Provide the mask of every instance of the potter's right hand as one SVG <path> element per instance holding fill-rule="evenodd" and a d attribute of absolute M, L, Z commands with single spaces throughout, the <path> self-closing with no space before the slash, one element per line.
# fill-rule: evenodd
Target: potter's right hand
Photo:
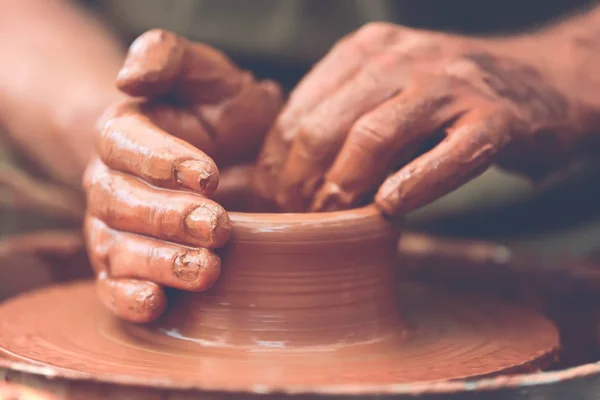
<path fill-rule="evenodd" d="M 141 100 L 128 100 L 113 107 L 100 124 L 101 134 L 98 149 L 99 157 L 89 165 L 84 178 L 88 201 L 85 231 L 89 255 L 97 275 L 97 285 L 101 301 L 121 318 L 136 322 L 148 322 L 158 317 L 167 305 L 163 286 L 200 292 L 210 287 L 219 276 L 220 260 L 213 250 L 226 244 L 231 232 L 230 220 L 225 210 L 209 198 L 216 189 L 219 179 L 217 164 L 224 166 L 240 163 L 253 157 L 281 105 L 281 91 L 275 83 L 268 81 L 256 81 L 250 73 L 241 70 L 220 52 L 199 43 L 191 43 L 166 31 L 152 30 L 139 37 L 132 45 L 117 80 L 118 89 Z"/>
<path fill-rule="evenodd" d="M 307 74 L 293 91 L 268 136 L 259 159 L 255 182 L 258 194 L 289 212 L 330 211 L 354 207 L 372 199 L 387 215 L 401 215 L 419 208 L 460 187 L 495 163 L 539 181 L 548 177 L 591 152 L 590 143 L 597 141 L 598 87 L 594 81 L 579 78 L 583 70 L 595 64 L 597 51 L 580 52 L 579 48 L 563 47 L 560 54 L 583 54 L 577 63 L 565 63 L 557 67 L 546 60 L 556 58 L 553 41 L 547 36 L 494 40 L 431 32 L 383 23 L 371 23 L 343 39 Z M 587 86 L 590 101 L 584 101 Z M 557 41 L 565 36 L 556 34 Z"/>

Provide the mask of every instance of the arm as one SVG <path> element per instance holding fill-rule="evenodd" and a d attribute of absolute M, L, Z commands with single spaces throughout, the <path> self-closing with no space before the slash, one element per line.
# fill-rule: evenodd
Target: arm
<path fill-rule="evenodd" d="M 120 96 L 114 87 L 114 81 L 123 59 L 123 53 L 117 41 L 104 26 L 71 1 L 63 0 L 34 0 L 12 1 L 0 1 L 0 51 L 4 56 L 0 65 L 0 125 L 27 156 L 46 170 L 54 178 L 73 187 L 80 187 L 81 177 L 94 145 L 94 123 L 106 107 Z"/>

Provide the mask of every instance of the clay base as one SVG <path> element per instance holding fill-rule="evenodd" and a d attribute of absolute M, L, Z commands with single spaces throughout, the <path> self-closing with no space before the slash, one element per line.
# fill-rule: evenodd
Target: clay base
<path fill-rule="evenodd" d="M 274 390 L 293 391 L 294 387 L 306 390 L 317 390 L 324 385 L 384 385 L 401 383 L 444 380 L 489 375 L 504 372 L 525 372 L 548 366 L 554 360 L 559 340 L 558 331 L 551 322 L 532 311 L 486 298 L 428 291 L 424 288 L 405 285 L 400 290 L 400 304 L 406 305 L 404 312 L 410 331 L 376 343 L 352 347 L 323 348 L 301 353 L 291 349 L 269 346 L 249 351 L 211 347 L 181 339 L 155 334 L 160 340 L 145 341 L 127 325 L 115 320 L 97 301 L 93 286 L 89 283 L 79 283 L 51 288 L 15 298 L 0 307 L 0 352 L 13 359 L 50 365 L 82 373 L 97 380 L 119 382 L 144 382 L 151 386 L 246 391 Z"/>

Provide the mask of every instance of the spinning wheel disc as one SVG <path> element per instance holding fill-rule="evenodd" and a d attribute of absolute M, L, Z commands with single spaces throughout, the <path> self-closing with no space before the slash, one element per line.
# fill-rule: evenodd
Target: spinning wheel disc
<path fill-rule="evenodd" d="M 18 297 L 0 306 L 0 349 L 9 357 L 83 373 L 103 381 L 122 381 L 124 376 L 154 386 L 211 390 L 256 391 L 259 387 L 271 390 L 317 390 L 324 385 L 383 385 L 477 377 L 505 372 L 525 372 L 548 366 L 555 356 L 559 340 L 557 329 L 550 321 L 533 311 L 482 296 L 442 293 L 421 287 L 402 285 L 399 294 L 408 331 L 374 343 L 350 346 L 340 343 L 339 347 L 317 348 L 301 352 L 296 349 L 286 349 L 285 343 L 263 345 L 252 351 L 203 345 L 180 337 L 176 331 L 139 335 L 139 327 L 118 322 L 98 303 L 92 283 L 78 283 L 58 286 Z"/>

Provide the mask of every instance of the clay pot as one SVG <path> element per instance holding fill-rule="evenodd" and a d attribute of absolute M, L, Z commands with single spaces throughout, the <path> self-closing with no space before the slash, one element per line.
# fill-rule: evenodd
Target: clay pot
<path fill-rule="evenodd" d="M 163 317 L 149 328 L 142 327 L 135 330 L 140 334 L 147 329 L 152 330 L 153 341 L 157 339 L 157 332 L 210 346 L 245 348 L 298 348 L 330 346 L 343 342 L 347 345 L 374 341 L 386 336 L 395 335 L 402 331 L 396 301 L 395 262 L 399 229 L 389 220 L 383 217 L 373 205 L 349 211 L 315 214 L 271 214 L 229 213 L 234 228 L 231 240 L 222 253 L 222 270 L 217 284 L 209 291 L 200 293 L 177 291 L 169 292 L 169 306 Z"/>

